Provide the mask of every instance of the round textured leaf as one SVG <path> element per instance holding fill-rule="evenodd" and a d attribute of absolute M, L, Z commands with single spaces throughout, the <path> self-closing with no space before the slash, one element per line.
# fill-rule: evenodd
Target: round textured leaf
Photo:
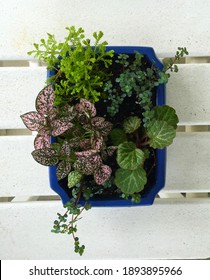
<path fill-rule="evenodd" d="M 115 183 L 118 188 L 124 193 L 127 194 L 131 194 L 142 191 L 147 181 L 146 173 L 144 169 L 142 168 L 137 168 L 136 170 L 132 170 L 118 169 L 115 174 Z"/>
<path fill-rule="evenodd" d="M 169 145 L 173 142 L 173 140 L 176 135 L 176 130 L 171 126 L 166 123 L 168 122 L 155 120 L 151 122 L 150 123 L 148 127 L 148 137 L 150 138 L 149 141 L 150 146 L 154 148 L 159 148 L 161 149 Z"/>
<path fill-rule="evenodd" d="M 126 141 L 127 141 L 126 135 L 124 131 L 122 129 L 118 128 L 114 128 L 111 132 L 110 135 L 112 142 L 115 146 L 117 146 L 122 143 Z"/>
<path fill-rule="evenodd" d="M 143 163 L 144 159 L 144 152 L 136 147 L 134 143 L 132 142 L 124 142 L 118 146 L 117 155 L 117 162 L 120 167 L 124 169 L 134 170 L 139 167 Z"/>
<path fill-rule="evenodd" d="M 128 133 L 132 133 L 137 130 L 140 126 L 141 124 L 141 120 L 136 116 L 131 116 L 129 117 L 124 121 L 123 126 L 125 132 Z"/>
<path fill-rule="evenodd" d="M 153 109 L 154 113 L 154 116 L 156 120 L 159 120 L 166 121 L 168 125 L 170 125 L 176 129 L 177 128 L 177 124 L 179 121 L 177 114 L 176 116 L 176 111 L 171 107 L 167 105 L 162 105 L 164 106 L 157 106 Z"/>

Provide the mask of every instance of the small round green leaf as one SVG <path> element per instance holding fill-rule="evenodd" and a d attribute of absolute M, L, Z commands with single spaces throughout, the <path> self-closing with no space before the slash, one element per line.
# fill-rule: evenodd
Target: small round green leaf
<path fill-rule="evenodd" d="M 136 116 L 131 116 L 129 117 L 124 121 L 123 126 L 125 132 L 128 133 L 132 133 L 137 130 L 140 126 L 141 124 L 141 120 Z"/>
<path fill-rule="evenodd" d="M 148 127 L 148 137 L 150 138 L 149 141 L 150 146 L 154 148 L 159 148 L 161 149 L 169 145 L 173 142 L 173 140 L 176 135 L 176 131 L 172 126 L 167 124 L 168 123 L 164 121 L 155 120 L 151 121 Z"/>
<path fill-rule="evenodd" d="M 143 164 L 144 158 L 144 152 L 136 147 L 134 143 L 132 142 L 124 142 L 118 146 L 117 155 L 117 162 L 120 167 L 124 169 L 134 170 Z"/>
<path fill-rule="evenodd" d="M 127 194 L 131 194 L 142 191 L 147 181 L 146 173 L 144 169 L 140 167 L 135 170 L 129 170 L 121 169 L 121 168 L 116 171 L 115 176 L 115 183 L 118 188 L 124 193 Z"/>

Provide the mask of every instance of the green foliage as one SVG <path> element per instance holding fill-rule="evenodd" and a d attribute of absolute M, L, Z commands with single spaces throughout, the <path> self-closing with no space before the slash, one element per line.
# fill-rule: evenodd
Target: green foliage
<path fill-rule="evenodd" d="M 125 133 L 132 133 L 136 131 L 141 125 L 141 121 L 139 117 L 135 116 L 131 116 L 129 117 L 124 121 L 123 126 L 123 130 L 124 128 Z"/>
<path fill-rule="evenodd" d="M 116 128 L 115 128 L 111 131 L 110 136 L 111 139 L 113 144 L 117 146 L 122 143 L 126 141 L 127 141 L 126 133 L 122 130 L 124 129 Z"/>
<path fill-rule="evenodd" d="M 179 121 L 178 116 L 176 114 L 175 110 L 171 107 L 167 105 L 162 105 L 164 106 L 157 106 L 153 109 L 154 113 L 154 119 L 164 121 L 166 121 L 168 125 L 170 125 L 176 129 Z"/>
<path fill-rule="evenodd" d="M 144 152 L 136 147 L 136 145 L 132 142 L 124 142 L 118 146 L 117 155 L 117 162 L 120 167 L 124 169 L 133 170 L 134 170 L 139 166 L 143 164 L 144 158 Z"/>
<path fill-rule="evenodd" d="M 147 182 L 147 178 L 146 173 L 144 169 L 140 167 L 138 167 L 138 168 L 134 170 L 124 169 L 121 168 L 116 171 L 115 176 L 115 183 L 120 190 L 124 193 L 129 194 L 133 194 L 137 192 L 139 192 L 143 190 L 146 183 Z"/>
<path fill-rule="evenodd" d="M 68 174 L 68 187 L 71 188 L 73 187 L 81 181 L 83 174 L 78 171 L 75 170 L 71 172 Z"/>
<path fill-rule="evenodd" d="M 55 70 L 56 72 L 53 78 L 51 78 L 51 83 L 53 83 L 55 88 L 55 105 L 61 105 L 70 102 L 75 99 L 84 98 L 92 102 L 98 101 L 103 91 L 103 85 L 109 78 L 110 74 L 106 71 L 112 63 L 113 51 L 106 51 L 107 41 L 100 42 L 103 36 L 101 31 L 92 33 L 95 41 L 91 47 L 91 40 L 85 37 L 84 30 L 80 27 L 77 31 L 74 26 L 71 27 L 67 27 L 68 34 L 67 35 L 62 43 L 57 42 L 54 35 L 47 33 L 47 39 L 41 39 L 41 44 L 34 44 L 35 50 L 28 52 L 28 54 L 33 55 L 41 61 L 47 64 L 47 68 L 51 70 Z"/>
<path fill-rule="evenodd" d="M 73 239 L 74 239 L 75 253 L 79 253 L 81 255 L 83 254 L 85 247 L 84 245 L 80 245 L 79 238 L 75 236 L 76 231 L 77 233 L 77 228 L 76 223 L 79 219 L 79 217 L 83 210 L 88 210 L 91 208 L 89 204 L 89 207 L 87 207 L 86 203 L 83 207 L 77 203 L 78 198 L 77 196 L 77 199 L 73 199 L 66 203 L 63 207 L 67 209 L 66 211 L 63 215 L 59 213 L 57 213 L 57 220 L 54 221 L 53 229 L 51 231 L 54 233 L 58 233 L 72 235 Z"/>
<path fill-rule="evenodd" d="M 167 83 L 170 76 L 169 72 L 177 72 L 178 68 L 176 64 L 183 56 L 188 54 L 186 48 L 178 48 L 174 58 L 168 59 L 164 64 L 163 69 L 157 68 L 156 64 L 137 51 L 134 55 L 120 54 L 116 57 L 113 50 L 106 51 L 107 42 L 102 40 L 104 34 L 100 31 L 93 33 L 93 41 L 85 37 L 84 29 L 72 26 L 66 28 L 67 34 L 62 43 L 58 42 L 54 35 L 47 33 L 47 39 L 41 39 L 40 44 L 34 43 L 34 50 L 29 52 L 42 63 L 46 63 L 48 69 L 54 71 L 54 75 L 47 81 L 50 85 L 41 90 L 36 99 L 36 111 L 31 111 L 21 116 L 24 123 L 31 131 L 39 131 L 34 143 L 35 149 L 32 153 L 35 160 L 41 164 L 49 166 L 56 165 L 56 174 L 58 179 L 67 182 L 70 201 L 64 205 L 65 211 L 63 215 L 59 213 L 57 218 L 54 222 L 52 232 L 71 235 L 73 239 L 75 252 L 82 256 L 85 249 L 76 235 L 77 231 L 77 224 L 83 211 L 91 209 L 89 201 L 92 197 L 121 197 L 125 199 L 129 199 L 134 203 L 140 203 L 142 192 L 147 186 L 147 179 L 156 164 L 155 149 L 161 149 L 171 144 L 176 134 L 178 118 L 174 109 L 166 105 L 162 106 L 155 106 L 156 90 L 159 85 Z M 50 136 L 57 137 L 57 142 L 51 145 Z M 81 204 L 82 199 L 86 202 Z M 97 109 L 102 109 L 102 113 Z"/>
<path fill-rule="evenodd" d="M 171 144 L 176 134 L 176 133 L 175 129 L 171 126 L 167 124 L 168 123 L 164 121 L 155 120 L 151 121 L 148 127 L 148 129 L 149 145 L 153 148 L 159 148 L 161 149 Z"/>

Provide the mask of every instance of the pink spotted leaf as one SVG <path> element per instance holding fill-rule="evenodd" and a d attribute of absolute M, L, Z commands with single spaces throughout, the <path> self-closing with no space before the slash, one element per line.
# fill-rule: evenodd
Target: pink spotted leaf
<path fill-rule="evenodd" d="M 98 139 L 94 140 L 92 144 L 92 148 L 98 151 L 100 151 L 103 146 L 103 138 L 102 137 L 100 138 L 96 138 Z"/>
<path fill-rule="evenodd" d="M 105 118 L 101 117 L 94 117 L 91 121 L 92 126 L 96 127 L 100 127 L 105 120 Z"/>
<path fill-rule="evenodd" d="M 71 147 L 68 141 L 65 140 L 62 144 L 60 151 L 61 155 L 63 155 L 69 157 L 71 152 Z"/>
<path fill-rule="evenodd" d="M 115 146 L 111 146 L 107 147 L 107 152 L 108 156 L 112 156 L 117 149 L 119 147 Z"/>
<path fill-rule="evenodd" d="M 71 169 L 71 165 L 69 161 L 61 161 L 57 166 L 56 171 L 56 175 L 58 180 L 60 180 L 64 178 L 70 173 Z"/>
<path fill-rule="evenodd" d="M 83 174 L 89 175 L 94 174 L 95 170 L 96 170 L 101 166 L 102 162 L 102 161 L 101 157 L 97 154 L 93 155 L 83 156 L 78 157 L 80 158 L 74 163 L 74 169 L 82 173 Z M 80 153 L 84 153 L 86 152 L 82 152 Z"/>
<path fill-rule="evenodd" d="M 95 182 L 99 185 L 102 185 L 109 179 L 112 172 L 111 168 L 109 166 L 105 165 L 101 165 L 100 168 L 97 169 L 94 173 L 94 178 Z"/>
<path fill-rule="evenodd" d="M 38 131 L 42 129 L 46 124 L 46 120 L 44 116 L 35 111 L 31 111 L 31 112 L 26 113 L 20 116 L 23 122 L 28 129 L 34 131 Z"/>
<path fill-rule="evenodd" d="M 89 101 L 85 99 L 81 99 L 79 103 L 75 105 L 75 109 L 78 113 L 82 114 L 86 113 L 87 114 L 91 117 L 95 117 L 96 115 L 96 109 L 94 105 Z"/>
<path fill-rule="evenodd" d="M 106 136 L 111 132 L 113 126 L 110 122 L 106 121 L 104 121 L 101 125 L 99 129 L 100 129 L 100 131 L 101 135 L 105 137 Z"/>
<path fill-rule="evenodd" d="M 56 136 L 60 135 L 69 129 L 73 127 L 73 124 L 67 119 L 59 119 L 55 120 L 51 123 L 52 127 L 52 136 L 56 137 Z"/>
<path fill-rule="evenodd" d="M 84 157 L 88 159 L 88 158 L 93 156 L 97 154 L 97 150 L 93 149 L 91 150 L 90 150 L 79 152 L 75 152 L 75 155 L 79 158 Z"/>
<path fill-rule="evenodd" d="M 46 133 L 44 134 L 38 134 L 35 139 L 34 142 L 34 147 L 37 151 L 37 149 L 41 149 L 46 148 L 44 147 L 50 148 L 50 134 Z"/>
<path fill-rule="evenodd" d="M 54 91 L 51 85 L 48 85 L 40 91 L 36 99 L 36 108 L 39 113 L 43 115 L 48 115 L 50 111 L 53 107 L 54 101 L 55 96 Z"/>
<path fill-rule="evenodd" d="M 57 164 L 59 157 L 58 159 L 58 155 L 56 151 L 50 148 L 44 148 L 42 149 L 34 150 L 32 153 L 33 158 L 39 163 L 46 166 L 53 166 Z"/>

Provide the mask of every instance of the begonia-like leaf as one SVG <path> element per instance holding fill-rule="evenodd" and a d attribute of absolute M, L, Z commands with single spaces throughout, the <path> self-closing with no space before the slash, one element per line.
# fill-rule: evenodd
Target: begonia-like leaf
<path fill-rule="evenodd" d="M 46 166 L 53 166 L 57 164 L 58 160 L 58 156 L 56 151 L 50 148 L 44 148 L 42 149 L 34 150 L 32 153 L 33 158 L 39 163 Z"/>
<path fill-rule="evenodd" d="M 39 113 L 43 115 L 47 115 L 53 107 L 55 94 L 54 95 L 54 91 L 51 85 L 48 85 L 40 91 L 36 99 L 36 108 Z"/>
<path fill-rule="evenodd" d="M 176 134 L 176 130 L 172 126 L 167 124 L 168 123 L 164 121 L 154 120 L 149 123 L 148 130 L 149 143 L 151 147 L 155 148 L 159 148 L 161 149 L 171 144 Z"/>
<path fill-rule="evenodd" d="M 137 146 L 132 142 L 124 142 L 118 146 L 117 155 L 117 162 L 121 168 L 126 169 L 133 170 L 143 164 L 144 158 L 145 158 L 144 153 L 141 149 L 135 147 Z"/>
<path fill-rule="evenodd" d="M 112 143 L 116 146 L 117 146 L 122 143 L 128 140 L 127 139 L 125 132 L 121 129 L 119 128 L 115 128 L 111 131 L 110 135 L 110 139 L 111 137 Z"/>
<path fill-rule="evenodd" d="M 29 130 L 34 131 L 38 131 L 43 128 L 46 124 L 46 120 L 44 116 L 35 111 L 31 111 L 31 112 L 26 113 L 20 116 L 25 125 Z"/>
<path fill-rule="evenodd" d="M 176 129 L 179 121 L 178 117 L 175 110 L 171 107 L 167 105 L 162 105 L 164 106 L 157 106 L 153 109 L 154 113 L 154 118 L 157 120 L 165 121 L 168 125 L 170 125 Z"/>
<path fill-rule="evenodd" d="M 143 168 L 139 167 L 138 169 L 132 170 L 118 169 L 115 174 L 115 183 L 118 188 L 124 193 L 127 194 L 131 194 L 142 191 L 147 181 L 147 178 L 145 170 Z"/>
<path fill-rule="evenodd" d="M 128 133 L 132 133 L 137 130 L 140 126 L 141 125 L 141 121 L 139 117 L 135 116 L 131 116 L 129 117 L 124 121 L 123 126 L 125 132 Z"/>
<path fill-rule="evenodd" d="M 109 179 L 112 172 L 111 168 L 109 166 L 105 165 L 101 165 L 94 173 L 94 178 L 95 182 L 99 185 L 102 185 Z"/>

